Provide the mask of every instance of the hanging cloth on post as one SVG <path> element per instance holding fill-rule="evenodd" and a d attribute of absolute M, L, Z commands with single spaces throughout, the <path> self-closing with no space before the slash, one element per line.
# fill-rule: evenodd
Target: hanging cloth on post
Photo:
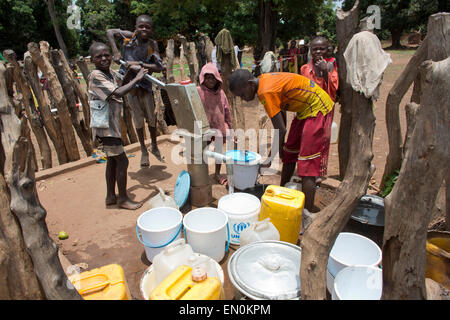
<path fill-rule="evenodd" d="M 217 63 L 222 66 L 223 55 L 226 54 L 230 54 L 231 56 L 231 64 L 233 69 L 237 69 L 237 62 L 236 64 L 237 59 L 232 38 L 230 32 L 226 29 L 222 29 L 217 35 L 215 39 L 215 43 L 217 47 L 216 56 Z"/>
<path fill-rule="evenodd" d="M 384 51 L 381 46 L 381 43 L 376 35 L 368 31 L 364 31 L 356 34 L 352 37 L 344 53 L 344 57 L 346 62 L 347 72 L 347 77 L 346 81 L 350 84 L 355 91 L 363 93 L 366 98 L 370 98 L 377 99 L 379 95 L 379 87 L 381 84 L 383 75 L 386 68 L 392 61 L 389 54 Z"/>

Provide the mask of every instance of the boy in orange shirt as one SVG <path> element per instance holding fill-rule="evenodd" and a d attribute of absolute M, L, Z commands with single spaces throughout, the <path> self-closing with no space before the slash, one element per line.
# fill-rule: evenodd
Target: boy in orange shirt
<path fill-rule="evenodd" d="M 326 175 L 328 157 L 330 141 L 332 114 L 334 103 L 328 94 L 312 80 L 297 74 L 280 72 L 276 73 L 267 73 L 255 78 L 247 69 L 238 69 L 230 75 L 229 82 L 231 92 L 246 101 L 252 101 L 257 94 L 271 120 L 275 129 L 279 130 L 279 151 L 283 164 L 280 185 L 284 186 L 290 179 L 297 163 L 298 174 L 302 179 L 303 192 L 305 193 L 305 206 L 308 211 L 315 212 L 314 201 L 316 185 L 316 178 Z M 289 111 L 297 113 L 291 125 L 287 140 L 285 144 L 286 124 L 281 111 Z M 275 156 L 277 151 L 272 148 L 270 155 L 270 160 Z M 270 161 L 262 165 L 266 167 L 270 166 Z"/>

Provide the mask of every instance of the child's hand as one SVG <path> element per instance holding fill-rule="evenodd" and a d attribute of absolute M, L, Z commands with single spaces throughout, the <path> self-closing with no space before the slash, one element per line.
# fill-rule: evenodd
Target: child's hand
<path fill-rule="evenodd" d="M 328 63 L 322 58 L 324 57 L 320 57 L 320 58 L 315 64 L 318 69 L 322 72 L 324 72 L 328 71 Z"/>
<path fill-rule="evenodd" d="M 148 75 L 148 70 L 144 68 L 142 68 L 139 66 L 140 69 L 135 78 L 137 80 L 142 80 L 144 78 L 147 73 Z"/>
<path fill-rule="evenodd" d="M 142 66 L 136 65 L 128 65 L 127 67 L 128 69 L 134 71 L 132 72 L 138 73 L 140 71 L 141 67 Z"/>
<path fill-rule="evenodd" d="M 121 56 L 122 55 L 118 52 L 116 53 L 114 53 L 113 57 L 113 61 L 118 64 L 120 64 Z"/>

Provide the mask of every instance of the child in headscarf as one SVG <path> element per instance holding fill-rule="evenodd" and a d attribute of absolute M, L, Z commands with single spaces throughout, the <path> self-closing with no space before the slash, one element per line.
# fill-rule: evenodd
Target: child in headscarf
<path fill-rule="evenodd" d="M 216 66 L 212 63 L 207 63 L 203 67 L 199 76 L 199 80 L 200 84 L 197 88 L 207 116 L 211 129 L 216 129 L 217 131 L 216 137 L 222 137 L 224 143 L 227 133 L 227 129 L 231 129 L 231 115 L 227 97 L 222 87 L 222 79 Z M 217 163 L 215 169 L 215 178 L 220 184 L 227 185 L 227 179 L 220 176 L 221 163 Z M 219 141 L 216 142 L 216 147 L 222 146 Z M 215 137 L 210 141 L 215 141 Z M 217 152 L 221 152 L 221 150 L 216 150 Z"/>

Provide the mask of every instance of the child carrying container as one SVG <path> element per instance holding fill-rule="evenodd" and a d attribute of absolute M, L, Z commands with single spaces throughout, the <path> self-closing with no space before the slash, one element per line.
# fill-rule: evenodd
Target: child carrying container
<path fill-rule="evenodd" d="M 216 66 L 212 63 L 207 63 L 202 69 L 199 78 L 200 86 L 197 87 L 211 129 L 216 129 L 216 134 L 210 142 L 216 141 L 215 147 L 215 151 L 222 154 L 222 147 L 227 135 L 227 129 L 231 129 L 231 115 L 227 97 L 222 87 L 222 79 Z M 216 163 L 214 177 L 217 182 L 223 185 L 227 185 L 227 179 L 220 175 L 221 163 Z M 220 138 L 222 138 L 222 143 L 220 142 Z"/>

